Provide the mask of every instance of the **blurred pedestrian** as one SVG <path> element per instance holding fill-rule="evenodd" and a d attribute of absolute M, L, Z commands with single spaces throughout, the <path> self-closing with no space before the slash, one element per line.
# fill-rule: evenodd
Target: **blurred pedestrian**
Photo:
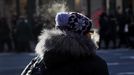
<path fill-rule="evenodd" d="M 15 15 L 12 15 L 11 20 L 11 32 L 12 36 L 13 48 L 13 52 L 16 52 L 17 51 L 16 48 L 17 45 L 15 37 L 16 29 L 17 25 L 16 27 L 17 23 L 17 19 L 19 18 Z"/>
<path fill-rule="evenodd" d="M 11 32 L 6 18 L 4 17 L 0 19 L 0 52 L 7 52 L 12 51 L 12 47 L 11 38 Z"/>
<path fill-rule="evenodd" d="M 104 48 L 107 49 L 109 44 L 109 31 L 110 33 L 109 27 L 110 29 L 109 24 L 109 18 L 106 12 L 103 12 L 100 16 L 100 17 L 99 21 L 100 25 L 99 33 L 100 35 L 99 48 L 102 48 L 102 44 L 104 41 Z"/>
<path fill-rule="evenodd" d="M 90 30 L 92 26 L 91 20 L 85 16 L 79 13 L 73 12 L 61 12 L 56 15 L 56 29 L 49 30 L 45 30 L 40 37 L 40 40 L 36 47 L 36 51 L 39 56 L 30 63 L 26 68 L 21 75 L 109 75 L 108 72 L 107 65 L 105 61 L 103 59 L 96 55 L 95 50 L 96 50 L 96 46 L 95 44 L 90 37 L 91 37 L 90 32 Z"/>
<path fill-rule="evenodd" d="M 122 13 L 117 13 L 117 19 L 119 30 L 118 31 L 119 43 L 118 47 L 121 48 L 119 47 L 123 47 L 127 45 L 127 38 L 126 40 L 127 36 L 126 34 L 128 31 L 128 26 L 127 22 L 126 15 Z"/>
<path fill-rule="evenodd" d="M 124 15 L 125 17 L 125 25 L 124 29 L 125 27 L 124 32 L 124 39 L 125 47 L 128 48 L 130 47 L 130 43 L 129 39 L 130 35 L 129 36 L 130 32 L 131 27 L 130 29 L 131 22 L 131 20 L 132 22 L 131 17 L 133 17 L 132 10 L 129 9 L 131 8 L 126 8 L 128 9 L 124 9 L 126 10 Z"/>
<path fill-rule="evenodd" d="M 134 48 L 134 15 L 132 16 L 131 17 L 131 22 L 129 26 L 129 35 L 128 33 L 129 37 L 129 44 L 130 48 Z"/>
<path fill-rule="evenodd" d="M 115 49 L 117 45 L 117 28 L 118 24 L 117 26 L 117 20 L 115 16 L 116 15 L 111 13 L 109 16 L 109 31 L 108 38 L 109 36 L 109 41 L 108 45 L 110 45 L 112 42 L 112 48 Z"/>
<path fill-rule="evenodd" d="M 31 52 L 30 42 L 32 39 L 32 30 L 29 24 L 27 19 L 23 17 L 21 17 L 18 21 L 16 27 L 15 36 L 16 44 L 16 48 L 17 52 Z"/>

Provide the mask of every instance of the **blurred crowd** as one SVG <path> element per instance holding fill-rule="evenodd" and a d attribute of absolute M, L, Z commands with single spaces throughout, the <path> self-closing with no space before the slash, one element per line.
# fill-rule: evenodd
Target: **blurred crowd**
<path fill-rule="evenodd" d="M 117 12 L 108 14 L 105 12 L 104 12 L 100 15 L 99 24 L 100 22 L 100 27 L 99 31 L 100 37 L 99 47 L 104 49 L 113 48 L 113 49 L 118 48 L 134 48 L 134 16 L 131 11 L 132 10 L 126 9 L 124 13 L 120 12 Z"/>
<path fill-rule="evenodd" d="M 37 38 L 39 34 L 40 34 L 43 27 L 41 26 L 43 26 L 43 22 L 40 17 L 37 17 L 33 19 L 32 26 L 29 22 L 27 18 L 22 16 L 18 18 L 16 16 L 12 16 L 12 18 L 10 24 L 9 23 L 8 19 L 4 17 L 0 18 L 0 52 L 32 52 L 34 51 L 33 47 L 34 48 L 33 46 L 37 43 Z"/>
<path fill-rule="evenodd" d="M 43 21 L 41 17 L 37 17 L 33 18 L 32 26 L 29 22 L 27 18 L 22 16 L 18 18 L 16 16 L 12 16 L 10 23 L 9 20 L 7 18 L 3 17 L 0 18 L 0 52 L 32 52 L 34 51 L 34 47 L 36 44 L 38 40 L 38 36 L 40 35 L 41 31 L 44 26 L 44 23 L 46 23 L 46 25 L 49 25 L 49 21 L 47 20 Z M 104 49 L 113 48 L 113 49 L 118 48 L 123 48 L 121 47 L 128 48 L 134 48 L 134 15 L 130 12 L 128 11 L 124 13 L 119 13 L 119 12 L 112 14 L 108 14 L 105 12 L 103 12 L 100 16 L 99 21 L 100 25 L 99 32 L 100 38 L 99 43 L 99 47 L 100 49 Z"/>

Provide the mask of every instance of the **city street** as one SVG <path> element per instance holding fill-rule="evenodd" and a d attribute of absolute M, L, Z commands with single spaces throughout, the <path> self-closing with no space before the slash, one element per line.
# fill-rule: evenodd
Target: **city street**
<path fill-rule="evenodd" d="M 106 60 L 109 68 L 110 75 L 134 75 L 134 50 L 130 49 L 132 50 L 127 49 L 129 50 L 125 49 L 118 49 L 116 50 L 112 50 L 108 51 L 110 50 L 103 51 L 99 51 L 97 52 L 98 54 L 99 55 Z"/>
<path fill-rule="evenodd" d="M 99 50 L 98 49 L 97 54 L 106 60 L 107 62 L 110 74 L 111 75 L 134 75 L 134 50 L 130 49 L 116 49 L 114 50 Z M 22 53 L 16 54 L 18 53 L 1 53 L 0 56 L 0 75 L 20 75 L 20 74 L 24 68 L 28 63 L 35 55 L 32 53 Z"/>

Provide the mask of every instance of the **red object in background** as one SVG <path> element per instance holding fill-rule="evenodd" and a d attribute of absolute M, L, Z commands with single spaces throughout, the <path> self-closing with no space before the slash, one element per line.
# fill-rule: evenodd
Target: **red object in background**
<path fill-rule="evenodd" d="M 97 28 L 98 30 L 99 26 L 99 18 L 103 11 L 104 11 L 103 8 L 104 7 L 102 7 L 97 9 L 92 13 L 91 14 L 91 18 L 93 21 L 94 26 L 95 24 L 95 28 Z"/>

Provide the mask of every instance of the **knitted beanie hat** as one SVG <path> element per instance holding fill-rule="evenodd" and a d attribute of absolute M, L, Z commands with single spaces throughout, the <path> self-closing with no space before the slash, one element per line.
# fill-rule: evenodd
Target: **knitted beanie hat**
<path fill-rule="evenodd" d="M 57 14 L 55 19 L 56 23 L 56 28 L 60 29 L 61 30 L 65 30 L 75 32 L 80 34 L 84 34 L 90 31 L 91 27 L 92 27 L 92 23 L 90 19 L 82 14 L 81 13 L 73 12 L 60 12 L 58 13 Z"/>

